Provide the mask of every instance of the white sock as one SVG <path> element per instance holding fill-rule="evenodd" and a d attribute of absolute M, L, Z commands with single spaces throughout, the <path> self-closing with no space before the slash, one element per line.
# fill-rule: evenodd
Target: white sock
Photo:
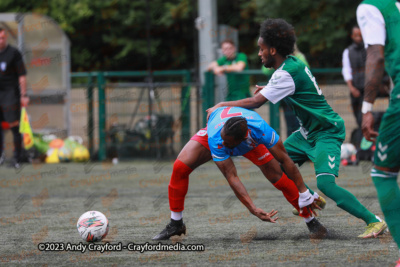
<path fill-rule="evenodd" d="M 304 218 L 305 222 L 308 223 L 313 219 L 314 219 L 314 216 L 311 216 L 307 218 Z"/>
<path fill-rule="evenodd" d="M 174 220 L 181 220 L 183 216 L 182 217 L 183 211 L 179 212 L 177 212 L 171 211 L 171 218 Z"/>

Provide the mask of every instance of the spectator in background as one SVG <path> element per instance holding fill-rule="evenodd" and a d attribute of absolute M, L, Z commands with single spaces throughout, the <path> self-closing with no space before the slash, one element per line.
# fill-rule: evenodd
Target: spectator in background
<path fill-rule="evenodd" d="M 286 123 L 287 134 L 287 138 L 288 137 L 295 131 L 300 128 L 300 124 L 291 108 L 283 101 L 281 101 L 280 104 L 284 111 L 284 115 Z M 292 55 L 299 59 L 300 60 L 309 68 L 310 68 L 309 64 L 306 59 L 305 55 L 298 49 L 297 44 L 295 44 L 294 47 L 294 51 Z M 262 72 L 270 78 L 271 77 L 275 70 L 272 68 L 267 68 L 264 66 L 262 66 Z"/>
<path fill-rule="evenodd" d="M 366 52 L 363 41 L 362 37 L 361 32 L 357 25 L 352 28 L 351 38 L 354 42 L 344 50 L 342 58 L 342 62 L 343 66 L 342 70 L 342 74 L 349 88 L 350 92 L 352 110 L 358 126 L 357 133 L 357 140 L 355 145 L 358 149 L 361 139 L 362 135 L 361 128 L 361 119 L 362 121 L 361 108 L 363 99 L 364 91 L 365 69 L 366 56 Z"/>
<path fill-rule="evenodd" d="M 236 72 L 240 72 L 249 68 L 247 57 L 244 53 L 237 53 L 235 45 L 233 41 L 229 39 L 227 39 L 222 42 L 221 47 L 223 56 L 217 60 L 212 62 L 208 67 L 207 71 L 213 71 L 213 73 L 220 76 L 226 73 L 228 86 L 228 92 L 225 100 L 229 101 L 236 100 L 246 98 L 251 96 L 249 88 L 250 86 L 249 75 L 234 75 L 230 73 Z"/>
<path fill-rule="evenodd" d="M 13 135 L 14 147 L 14 160 L 10 163 L 10 167 L 20 168 L 20 162 L 22 150 L 22 136 L 19 132 L 19 125 L 21 109 L 21 105 L 25 106 L 29 103 L 29 99 L 26 94 L 26 71 L 21 54 L 18 50 L 7 43 L 7 34 L 4 29 L 0 28 L 0 122 L 3 126 L 5 121 L 11 130 Z M 4 137 L 3 130 L 0 126 L 0 165 L 4 163 L 5 159 L 4 148 Z"/>
<path fill-rule="evenodd" d="M 355 25 L 352 29 L 351 37 L 353 42 L 349 47 L 344 50 L 342 60 L 343 67 L 342 74 L 350 90 L 351 103 L 353 111 L 358 127 L 355 132 L 355 137 L 352 136 L 352 142 L 358 149 L 362 138 L 362 132 L 361 127 L 362 115 L 361 111 L 364 94 L 365 74 L 366 55 L 366 51 L 359 26 Z M 389 97 L 390 79 L 388 75 L 385 71 L 378 92 L 377 97 Z"/>

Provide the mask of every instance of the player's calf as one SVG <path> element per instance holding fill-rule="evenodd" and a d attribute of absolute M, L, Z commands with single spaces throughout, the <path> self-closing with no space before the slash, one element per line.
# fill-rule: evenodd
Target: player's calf
<path fill-rule="evenodd" d="M 173 166 L 173 170 L 168 188 L 169 196 L 170 210 L 179 212 L 184 209 L 184 202 L 187 191 L 188 191 L 189 177 L 190 174 L 193 170 L 181 161 L 180 160 L 176 160 Z"/>

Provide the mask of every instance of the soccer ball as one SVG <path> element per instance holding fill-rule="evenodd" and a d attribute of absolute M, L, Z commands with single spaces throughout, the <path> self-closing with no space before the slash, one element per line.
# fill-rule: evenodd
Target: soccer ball
<path fill-rule="evenodd" d="M 89 242 L 93 242 L 100 241 L 106 237 L 108 233 L 109 229 L 109 225 L 108 220 L 104 214 L 100 212 L 96 211 L 89 211 L 80 216 L 77 223 L 77 228 L 79 233 L 83 240 Z"/>
<path fill-rule="evenodd" d="M 350 159 L 352 156 L 357 154 L 357 150 L 355 146 L 354 145 L 350 143 L 346 143 L 341 145 L 341 159 Z"/>
<path fill-rule="evenodd" d="M 59 149 L 58 151 L 58 155 L 60 162 L 68 162 L 72 159 L 72 155 L 71 150 L 64 145 L 64 146 Z"/>
<path fill-rule="evenodd" d="M 89 160 L 90 159 L 90 155 L 88 150 L 86 147 L 82 146 L 78 146 L 73 150 L 72 159 L 75 162 L 84 162 Z"/>

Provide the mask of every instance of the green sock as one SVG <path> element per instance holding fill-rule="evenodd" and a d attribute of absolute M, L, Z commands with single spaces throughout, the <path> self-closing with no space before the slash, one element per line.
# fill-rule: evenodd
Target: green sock
<path fill-rule="evenodd" d="M 387 223 L 389 228 L 390 233 L 400 249 L 400 192 L 399 187 L 397 183 L 397 177 L 398 173 L 388 172 L 377 170 L 374 168 L 371 172 L 371 176 L 377 190 L 378 198 Z"/>
<path fill-rule="evenodd" d="M 375 222 L 379 222 L 375 215 L 366 209 L 355 197 L 355 196 L 348 191 L 338 186 L 335 182 L 335 177 L 332 175 L 319 175 L 317 178 L 317 187 L 327 196 L 336 202 L 337 206 L 351 214 L 356 217 L 361 219 L 365 221 L 367 225 Z"/>
<path fill-rule="evenodd" d="M 309 191 L 311 194 L 312 196 L 314 193 L 315 192 L 311 189 L 310 188 L 307 184 L 304 185 L 308 188 L 306 189 L 309 189 Z"/>

